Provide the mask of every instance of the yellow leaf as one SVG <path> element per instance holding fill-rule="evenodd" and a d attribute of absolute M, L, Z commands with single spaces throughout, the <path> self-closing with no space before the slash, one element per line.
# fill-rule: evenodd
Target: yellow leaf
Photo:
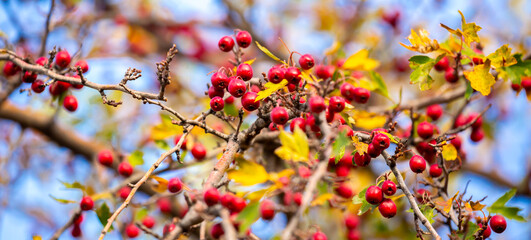
<path fill-rule="evenodd" d="M 341 45 L 341 43 L 340 42 L 336 40 L 332 45 L 333 46 L 331 46 L 325 50 L 325 55 L 333 55 L 340 49 Z"/>
<path fill-rule="evenodd" d="M 404 194 L 399 194 L 401 195 L 396 195 L 389 198 L 395 202 L 399 199 L 405 196 Z"/>
<path fill-rule="evenodd" d="M 449 212 L 452 206 L 453 202 L 457 196 L 459 192 L 458 192 L 451 198 L 450 198 L 446 201 L 445 201 L 441 198 L 437 198 L 437 200 L 435 201 L 437 205 L 441 206 L 446 213 L 450 213 Z"/>
<path fill-rule="evenodd" d="M 278 189 L 277 186 L 273 185 L 272 185 L 267 188 L 256 191 L 246 194 L 242 194 L 241 197 L 246 196 L 244 197 L 252 202 L 256 202 L 263 198 L 265 195 Z"/>
<path fill-rule="evenodd" d="M 450 161 L 454 161 L 457 157 L 457 151 L 453 144 L 447 144 L 442 147 L 442 155 L 445 160 Z"/>
<path fill-rule="evenodd" d="M 306 134 L 300 129 L 296 128 L 293 135 L 283 131 L 280 132 L 279 136 L 282 146 L 275 150 L 275 154 L 284 160 L 299 161 L 309 161 L 309 151 L 308 140 Z"/>
<path fill-rule="evenodd" d="M 247 161 L 242 159 L 242 160 L 238 162 L 238 166 L 237 169 L 232 169 L 227 172 L 228 178 L 240 184 L 245 186 L 249 186 L 265 182 L 269 179 L 269 175 L 263 166 L 257 163 L 251 161 Z"/>
<path fill-rule="evenodd" d="M 360 155 L 362 155 L 367 152 L 368 146 L 369 145 L 363 142 L 360 142 L 358 137 L 354 136 L 352 138 L 352 142 L 355 147 L 355 148 Z"/>
<path fill-rule="evenodd" d="M 481 204 L 479 201 L 473 201 L 471 202 L 470 203 L 471 209 L 475 211 L 479 211 L 483 209 L 486 205 Z"/>
<path fill-rule="evenodd" d="M 149 177 L 157 181 L 157 184 L 155 184 L 152 186 L 153 190 L 157 192 L 162 193 L 166 192 L 168 188 L 168 180 L 164 179 L 164 178 L 154 175 Z"/>
<path fill-rule="evenodd" d="M 403 46 L 408 49 L 412 51 L 416 51 L 422 53 L 427 53 L 438 50 L 439 49 L 439 45 L 437 41 L 438 40 L 432 40 L 428 37 L 429 33 L 428 34 L 427 30 L 423 29 L 418 30 L 418 34 L 412 29 L 411 28 L 411 33 L 407 38 L 411 44 L 411 46 L 408 46 L 402 43 L 399 43 Z"/>
<path fill-rule="evenodd" d="M 372 59 L 368 57 L 369 53 L 367 49 L 362 49 L 348 58 L 342 66 L 342 68 L 352 70 L 359 70 L 368 71 L 372 70 L 376 68 L 380 65 L 379 61 Z"/>
<path fill-rule="evenodd" d="M 99 199 L 112 199 L 113 197 L 111 193 L 109 192 L 101 192 L 103 193 L 98 193 L 91 196 L 94 201 L 98 200 Z"/>
<path fill-rule="evenodd" d="M 32 240 L 42 240 L 42 237 L 40 235 L 36 235 L 32 237 Z"/>
<path fill-rule="evenodd" d="M 264 86 L 266 89 L 257 93 L 257 98 L 256 96 L 255 102 L 266 98 L 273 94 L 275 92 L 284 87 L 288 84 L 288 81 L 285 79 L 280 82 L 281 83 L 275 84 L 271 82 L 267 82 Z"/>
<path fill-rule="evenodd" d="M 161 123 L 152 127 L 151 130 L 151 138 L 154 140 L 162 140 L 167 138 L 171 136 L 174 136 L 183 132 L 182 127 L 173 124 L 172 121 L 169 116 L 165 115 L 161 115 Z"/>
<path fill-rule="evenodd" d="M 496 82 L 493 75 L 490 72 L 490 59 L 487 59 L 484 64 L 475 65 L 473 71 L 465 71 L 464 74 L 466 78 L 470 81 L 472 88 L 478 91 L 483 95 L 486 96 L 490 94 L 491 88 Z"/>
<path fill-rule="evenodd" d="M 480 42 L 479 35 L 478 37 L 477 32 L 481 30 L 481 27 L 476 25 L 475 23 L 466 23 L 465 17 L 461 11 L 458 12 L 460 13 L 462 20 L 462 31 L 466 44 L 470 46 L 471 42 Z"/>
<path fill-rule="evenodd" d="M 307 82 L 313 82 L 311 83 L 318 81 L 319 81 L 319 79 L 315 79 L 310 76 L 311 72 L 311 70 L 303 70 L 302 72 L 301 70 L 301 75 L 303 79 Z"/>
<path fill-rule="evenodd" d="M 441 23 L 440 25 L 452 34 L 453 34 L 459 37 L 462 37 L 462 33 L 460 29 L 457 29 L 455 30 L 449 27 L 444 24 Z"/>
<path fill-rule="evenodd" d="M 260 45 L 258 41 L 255 41 L 256 44 L 258 48 L 268 56 L 273 59 L 284 64 L 285 65 L 287 65 L 284 61 L 279 59 L 278 57 L 274 55 L 266 48 L 261 45 Z"/>
<path fill-rule="evenodd" d="M 505 67 L 513 65 L 517 63 L 517 60 L 511 54 L 512 49 L 508 47 L 508 44 L 505 44 L 495 51 L 495 52 L 488 55 L 487 58 L 491 60 L 492 66 L 492 67 L 497 68 Z"/>
<path fill-rule="evenodd" d="M 370 130 L 377 128 L 383 127 L 387 119 L 386 116 L 373 113 L 371 113 L 364 111 L 360 111 L 354 110 L 348 113 L 346 114 L 348 114 L 354 119 L 356 123 L 355 126 L 361 128 L 365 129 Z"/>
<path fill-rule="evenodd" d="M 334 195 L 330 193 L 326 193 L 319 196 L 311 202 L 311 206 L 324 205 L 322 204 L 328 203 L 326 202 L 334 196 Z"/>

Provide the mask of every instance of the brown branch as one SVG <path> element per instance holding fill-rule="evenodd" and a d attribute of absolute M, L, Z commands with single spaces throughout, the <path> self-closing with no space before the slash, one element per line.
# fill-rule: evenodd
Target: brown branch
<path fill-rule="evenodd" d="M 161 239 L 161 235 L 160 237 L 157 233 L 153 232 L 153 231 L 142 224 L 137 222 L 137 223 L 134 224 L 137 225 L 141 230 L 147 234 L 151 235 L 152 236 L 157 239 Z"/>
<path fill-rule="evenodd" d="M 55 7 L 55 0 L 51 0 L 51 4 L 49 12 L 48 12 L 45 24 L 45 31 L 42 39 L 41 46 L 39 53 L 39 56 L 43 56 L 45 53 L 47 40 L 49 35 L 50 29 L 51 28 L 50 23 L 52 14 Z"/>
<path fill-rule="evenodd" d="M 64 225 L 54 233 L 50 239 L 51 240 L 57 240 L 62 235 L 64 231 L 70 227 L 81 214 L 81 209 L 77 209 L 67 222 L 65 225 Z"/>
<path fill-rule="evenodd" d="M 230 240 L 236 240 L 237 238 L 236 230 L 235 229 L 231 222 L 230 218 L 230 214 L 228 210 L 226 209 L 221 209 L 220 211 L 220 215 L 222 219 L 222 224 L 224 231 L 225 239 Z"/>

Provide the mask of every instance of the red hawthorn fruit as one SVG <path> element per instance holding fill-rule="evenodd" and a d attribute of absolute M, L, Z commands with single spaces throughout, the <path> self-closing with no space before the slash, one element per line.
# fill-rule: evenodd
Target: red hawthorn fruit
<path fill-rule="evenodd" d="M 140 233 L 140 229 L 134 224 L 129 224 L 126 228 L 125 230 L 126 234 L 129 238 L 136 238 Z"/>
<path fill-rule="evenodd" d="M 92 210 L 94 206 L 94 203 L 91 197 L 90 196 L 86 196 L 82 198 L 80 202 L 80 208 L 84 211 Z"/>
<path fill-rule="evenodd" d="M 200 143 L 196 143 L 192 148 L 191 152 L 195 159 L 199 161 L 203 160 L 206 156 L 207 152 L 206 148 Z"/>
<path fill-rule="evenodd" d="M 142 224 L 146 227 L 150 229 L 155 225 L 155 220 L 154 218 L 150 216 L 146 216 L 142 221 Z"/>
<path fill-rule="evenodd" d="M 271 220 L 274 218 L 275 214 L 275 204 L 271 200 L 267 199 L 263 201 L 262 202 L 260 205 L 260 212 L 262 219 L 267 220 Z"/>
<path fill-rule="evenodd" d="M 119 164 L 118 169 L 119 174 L 125 177 L 128 177 L 132 175 L 133 169 L 132 165 L 128 162 L 126 161 L 124 161 Z"/>
<path fill-rule="evenodd" d="M 118 193 L 121 199 L 122 198 L 124 201 L 128 197 L 131 191 L 131 188 L 127 186 L 125 186 L 121 188 Z"/>
<path fill-rule="evenodd" d="M 396 205 L 393 200 L 389 199 L 384 199 L 380 204 L 378 207 L 378 209 L 382 216 L 386 218 L 391 218 L 395 216 L 397 211 Z"/>
<path fill-rule="evenodd" d="M 99 163 L 105 166 L 112 166 L 113 160 L 113 155 L 111 151 L 109 150 L 103 150 L 98 153 L 98 159 Z"/>

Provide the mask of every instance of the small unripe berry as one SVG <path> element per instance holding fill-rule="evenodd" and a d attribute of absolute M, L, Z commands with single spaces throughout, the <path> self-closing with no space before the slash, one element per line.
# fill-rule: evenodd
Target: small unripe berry
<path fill-rule="evenodd" d="M 127 186 L 125 186 L 121 188 L 118 192 L 119 196 L 124 200 L 128 197 L 131 191 L 131 188 Z"/>
<path fill-rule="evenodd" d="M 429 173 L 431 177 L 436 178 L 440 177 L 442 174 L 443 170 L 438 164 L 434 164 L 430 166 L 430 168 Z"/>
<path fill-rule="evenodd" d="M 241 101 L 241 103 L 243 108 L 248 111 L 253 111 L 259 108 L 260 106 L 260 101 L 255 101 L 257 97 L 257 93 L 253 92 L 247 92 L 242 96 Z"/>
<path fill-rule="evenodd" d="M 219 97 L 223 97 L 224 95 L 224 90 L 222 89 L 217 89 L 213 86 L 211 86 L 208 90 L 208 95 L 210 99 L 211 97 L 211 99 L 217 96 Z"/>
<path fill-rule="evenodd" d="M 345 225 L 347 228 L 348 229 L 356 229 L 359 224 L 360 220 L 358 216 L 349 214 L 350 215 L 345 216 Z"/>
<path fill-rule="evenodd" d="M 353 191 L 349 186 L 345 184 L 340 184 L 335 190 L 336 193 L 340 196 L 347 199 L 352 197 L 353 195 Z"/>
<path fill-rule="evenodd" d="M 354 95 L 354 91 L 355 87 L 352 84 L 348 83 L 343 83 L 340 88 L 340 92 L 343 97 L 349 101 L 353 101 L 355 96 Z"/>
<path fill-rule="evenodd" d="M 445 77 L 446 81 L 450 83 L 454 83 L 458 81 L 459 80 L 459 76 L 456 74 L 454 69 L 450 68 L 447 68 L 445 72 Z"/>
<path fill-rule="evenodd" d="M 368 145 L 367 152 L 371 158 L 375 158 L 379 156 L 380 155 L 382 150 L 379 148 L 375 147 L 375 145 L 371 143 L 371 144 Z"/>
<path fill-rule="evenodd" d="M 434 68 L 438 71 L 443 71 L 447 70 L 450 66 L 449 67 L 449 62 L 448 57 L 445 56 L 435 64 Z"/>
<path fill-rule="evenodd" d="M 432 105 L 431 105 L 426 108 L 426 114 L 434 121 L 438 120 L 442 115 L 443 111 L 442 107 L 440 105 L 436 104 Z"/>
<path fill-rule="evenodd" d="M 241 48 L 245 48 L 249 47 L 252 41 L 252 37 L 249 32 L 245 31 L 241 31 L 237 33 L 236 37 L 236 41 L 239 47 L 240 46 Z"/>
<path fill-rule="evenodd" d="M 327 236 L 322 232 L 318 231 L 319 232 L 314 233 L 312 237 L 312 240 L 327 240 Z"/>
<path fill-rule="evenodd" d="M 300 65 L 302 69 L 307 70 L 311 69 L 315 64 L 315 62 L 313 56 L 309 54 L 303 54 L 299 59 L 299 65 Z"/>
<path fill-rule="evenodd" d="M 205 147 L 201 144 L 200 143 L 196 143 L 192 148 L 191 152 L 195 159 L 196 159 L 199 161 L 203 160 L 206 156 L 207 152 Z"/>
<path fill-rule="evenodd" d="M 204 200 L 207 205 L 210 206 L 216 205 L 219 201 L 220 199 L 220 195 L 217 189 L 215 188 L 208 188 L 204 193 Z"/>
<path fill-rule="evenodd" d="M 138 227 L 134 224 L 130 224 L 126 227 L 125 232 L 126 230 L 126 235 L 130 238 L 136 238 L 140 233 L 140 231 Z"/>
<path fill-rule="evenodd" d="M 45 89 L 45 85 L 43 81 L 41 80 L 36 80 L 32 83 L 31 88 L 35 93 L 40 93 L 44 91 Z"/>
<path fill-rule="evenodd" d="M 131 164 L 129 162 L 125 161 L 119 164 L 118 169 L 119 174 L 125 177 L 129 177 L 132 173 L 133 172 L 133 168 Z"/>
<path fill-rule="evenodd" d="M 383 193 L 380 187 L 376 186 L 371 186 L 366 190 L 365 197 L 366 201 L 371 204 L 373 205 L 377 205 L 381 203 L 383 200 Z"/>
<path fill-rule="evenodd" d="M 397 211 L 396 205 L 393 200 L 389 199 L 384 199 L 380 204 L 378 208 L 379 211 L 382 216 L 386 218 L 391 218 L 395 216 Z"/>
<path fill-rule="evenodd" d="M 217 90 L 222 92 L 228 87 L 229 83 L 229 79 L 224 72 L 215 72 L 211 77 L 211 82 L 213 87 Z M 221 97 L 223 96 L 222 94 Z"/>
<path fill-rule="evenodd" d="M 146 216 L 142 221 L 142 224 L 146 227 L 150 229 L 155 225 L 155 220 L 154 218 L 150 216 Z"/>
<path fill-rule="evenodd" d="M 76 111 L 76 110 L 78 107 L 78 103 L 76 97 L 72 95 L 69 95 L 65 97 L 63 103 L 64 108 L 69 111 L 72 112 Z"/>
<path fill-rule="evenodd" d="M 11 61 L 7 61 L 4 66 L 3 71 L 4 76 L 8 77 L 12 76 L 16 74 L 20 71 L 20 67 L 19 67 L 12 62 Z"/>
<path fill-rule="evenodd" d="M 354 100 L 358 103 L 363 104 L 367 103 L 370 97 L 370 91 L 367 89 L 359 87 L 358 87 L 354 89 Z"/>
<path fill-rule="evenodd" d="M 296 126 L 297 127 L 301 129 L 301 130 L 305 131 L 306 125 L 306 120 L 304 118 L 298 117 L 293 119 L 290 124 L 290 131 L 293 132 L 294 132 Z"/>
<path fill-rule="evenodd" d="M 37 78 L 37 74 L 33 73 L 34 72 L 25 71 L 22 77 L 22 81 L 26 83 L 33 83 Z"/>
<path fill-rule="evenodd" d="M 56 65 L 60 67 L 60 68 L 64 68 L 68 66 L 70 63 L 71 59 L 70 55 L 67 50 L 64 50 L 57 52 L 56 56 L 56 60 L 55 61 Z"/>
<path fill-rule="evenodd" d="M 420 137 L 424 139 L 428 139 L 432 137 L 434 129 L 432 124 L 428 122 L 424 121 L 424 122 L 419 123 L 417 127 L 417 132 Z"/>
<path fill-rule="evenodd" d="M 293 84 L 296 86 L 299 82 L 301 79 L 301 73 L 299 69 L 295 67 L 288 67 L 285 72 L 285 76 L 284 74 L 285 79 L 287 79 L 289 83 Z"/>
<path fill-rule="evenodd" d="M 275 204 L 271 200 L 267 199 L 263 201 L 262 202 L 260 205 L 260 212 L 262 219 L 267 220 L 271 220 L 274 218 L 275 214 Z"/>
<path fill-rule="evenodd" d="M 342 97 L 338 96 L 334 96 L 330 98 L 329 103 L 329 109 L 330 111 L 335 113 L 339 113 L 343 111 L 345 107 L 345 101 Z"/>
<path fill-rule="evenodd" d="M 496 215 L 490 218 L 490 226 L 493 232 L 500 233 L 504 232 L 507 226 L 507 225 L 506 221 L 504 217 L 500 215 Z"/>
<path fill-rule="evenodd" d="M 364 167 L 369 165 L 371 161 L 371 158 L 369 154 L 367 153 L 360 155 L 357 151 L 354 155 L 354 162 L 355 162 L 357 166 Z"/>
<path fill-rule="evenodd" d="M 473 129 L 472 133 L 471 131 L 470 139 L 474 142 L 480 142 L 484 137 L 484 131 L 480 128 L 478 129 Z"/>
<path fill-rule="evenodd" d="M 232 50 L 234 46 L 234 40 L 229 36 L 224 36 L 219 40 L 218 45 L 219 49 L 224 52 L 228 52 Z"/>
<path fill-rule="evenodd" d="M 224 236 L 224 231 L 223 227 L 221 223 L 217 223 L 212 226 L 210 233 L 213 239 L 219 239 L 223 234 Z"/>
<path fill-rule="evenodd" d="M 215 96 L 217 97 L 212 98 L 210 102 L 210 106 L 213 111 L 219 111 L 223 110 L 224 106 L 224 101 L 221 97 Z"/>
<path fill-rule="evenodd" d="M 332 77 L 333 74 L 335 69 L 334 70 L 334 66 L 330 65 L 317 65 L 315 68 L 315 72 L 316 76 L 322 79 L 328 79 L 328 78 Z"/>
<path fill-rule="evenodd" d="M 410 159 L 409 164 L 410 168 L 413 172 L 417 173 L 421 173 L 425 170 L 426 166 L 426 162 L 424 158 L 422 156 L 418 155 L 415 155 Z"/>
<path fill-rule="evenodd" d="M 182 189 L 182 183 L 180 179 L 176 177 L 175 178 L 171 178 L 168 182 L 168 191 L 172 193 L 176 193 L 181 191 Z"/>
<path fill-rule="evenodd" d="M 289 115 L 287 110 L 283 107 L 275 107 L 271 112 L 271 113 L 270 117 L 272 122 L 278 125 L 282 125 L 286 124 L 289 119 Z"/>
<path fill-rule="evenodd" d="M 233 96 L 237 98 L 241 97 L 245 94 L 246 90 L 246 85 L 244 81 L 240 79 L 231 77 L 231 80 L 228 86 L 228 92 Z"/>
<path fill-rule="evenodd" d="M 319 113 L 325 110 L 326 108 L 325 102 L 323 98 L 319 96 L 315 95 L 315 96 L 310 97 L 308 102 L 309 102 L 310 111 L 314 113 Z"/>
<path fill-rule="evenodd" d="M 382 183 L 382 188 L 381 188 L 383 192 L 386 196 L 391 196 L 395 194 L 397 189 L 396 186 L 396 185 L 393 181 L 387 180 Z"/>
<path fill-rule="evenodd" d="M 89 68 L 88 63 L 84 60 L 80 60 L 76 62 L 74 66 L 77 68 L 78 66 L 81 67 L 82 73 L 84 73 L 88 72 Z"/>
<path fill-rule="evenodd" d="M 253 76 L 253 70 L 250 64 L 242 63 L 237 68 L 237 76 L 241 77 L 244 81 L 246 81 L 250 80 Z"/>
<path fill-rule="evenodd" d="M 268 80 L 273 83 L 277 84 L 281 82 L 284 78 L 285 72 L 284 68 L 278 67 L 279 66 L 275 66 L 271 68 L 270 68 L 268 72 Z"/>
<path fill-rule="evenodd" d="M 80 208 L 84 211 L 92 210 L 94 206 L 94 203 L 91 197 L 90 196 L 86 196 L 82 198 L 80 204 Z"/>
<path fill-rule="evenodd" d="M 388 136 L 386 134 L 380 133 L 376 133 L 378 134 L 375 134 L 373 139 L 372 142 L 375 148 L 379 149 L 380 151 L 388 148 L 390 144 L 390 140 Z"/>

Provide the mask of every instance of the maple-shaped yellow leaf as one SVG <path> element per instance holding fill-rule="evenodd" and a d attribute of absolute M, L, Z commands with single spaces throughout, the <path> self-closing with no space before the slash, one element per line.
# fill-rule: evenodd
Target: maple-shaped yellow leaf
<path fill-rule="evenodd" d="M 484 64 L 475 65 L 472 71 L 465 71 L 464 74 L 466 78 L 470 81 L 472 88 L 480 92 L 485 96 L 489 95 L 491 91 L 491 87 L 496 83 L 494 76 L 490 72 L 490 67 L 491 63 L 490 59 L 487 59 Z"/>
<path fill-rule="evenodd" d="M 462 20 L 462 31 L 466 44 L 470 46 L 471 42 L 480 42 L 479 35 L 478 37 L 477 32 L 481 30 L 481 27 L 472 22 L 473 23 L 466 23 L 465 17 L 461 11 L 458 12 L 460 13 Z"/>
<path fill-rule="evenodd" d="M 255 102 L 266 98 L 273 94 L 275 92 L 284 87 L 288 84 L 288 81 L 285 79 L 280 82 L 281 83 L 276 84 L 271 82 L 267 82 L 264 86 L 266 89 L 261 91 L 257 93 L 257 98 L 256 96 Z"/>
<path fill-rule="evenodd" d="M 309 161 L 309 149 L 308 140 L 306 135 L 300 128 L 296 128 L 293 135 L 284 131 L 280 132 L 279 136 L 282 146 L 275 150 L 275 154 L 284 160 L 299 161 Z"/>
<path fill-rule="evenodd" d="M 513 56 L 511 54 L 512 49 L 508 47 L 508 44 L 505 44 L 498 49 L 493 53 L 489 54 L 487 57 L 491 62 L 493 68 L 498 68 L 510 66 L 516 64 L 517 62 L 516 58 Z"/>
<path fill-rule="evenodd" d="M 362 49 L 348 58 L 342 66 L 342 68 L 352 70 L 357 70 L 368 71 L 372 70 L 376 68 L 380 65 L 379 61 L 372 59 L 368 57 L 369 53 L 370 52 L 366 49 Z"/>
<path fill-rule="evenodd" d="M 319 196 L 311 202 L 311 206 L 323 205 L 323 204 L 327 203 L 328 200 L 333 198 L 334 196 L 334 194 L 329 193 L 325 193 Z"/>
<path fill-rule="evenodd" d="M 444 159 L 448 161 L 452 161 L 456 159 L 457 157 L 457 151 L 453 144 L 447 144 L 442 147 L 442 155 Z"/>
<path fill-rule="evenodd" d="M 354 136 L 350 139 L 352 139 L 352 143 L 357 151 L 360 155 L 363 155 L 367 152 L 368 146 L 369 145 L 363 142 L 360 142 L 358 137 Z"/>
<path fill-rule="evenodd" d="M 443 211 L 447 212 L 448 214 L 451 209 L 453 202 L 457 196 L 459 192 L 459 191 L 452 197 L 445 201 L 440 197 L 435 200 L 435 202 L 438 206 L 443 207 Z"/>
<path fill-rule="evenodd" d="M 250 161 L 245 160 L 241 159 L 243 160 L 238 161 L 237 169 L 232 169 L 227 172 L 228 178 L 244 186 L 251 186 L 256 184 L 263 183 L 269 180 L 269 175 L 263 166 L 257 163 Z"/>
<path fill-rule="evenodd" d="M 430 34 L 426 31 L 428 30 L 422 29 L 418 30 L 418 34 L 412 29 L 411 28 L 411 33 L 407 38 L 411 44 L 411 46 L 408 46 L 402 43 L 399 43 L 403 46 L 408 49 L 412 51 L 416 51 L 422 53 L 427 53 L 438 50 L 439 49 L 439 45 L 437 41 L 438 40 L 432 40 L 428 37 L 429 35 Z"/>

